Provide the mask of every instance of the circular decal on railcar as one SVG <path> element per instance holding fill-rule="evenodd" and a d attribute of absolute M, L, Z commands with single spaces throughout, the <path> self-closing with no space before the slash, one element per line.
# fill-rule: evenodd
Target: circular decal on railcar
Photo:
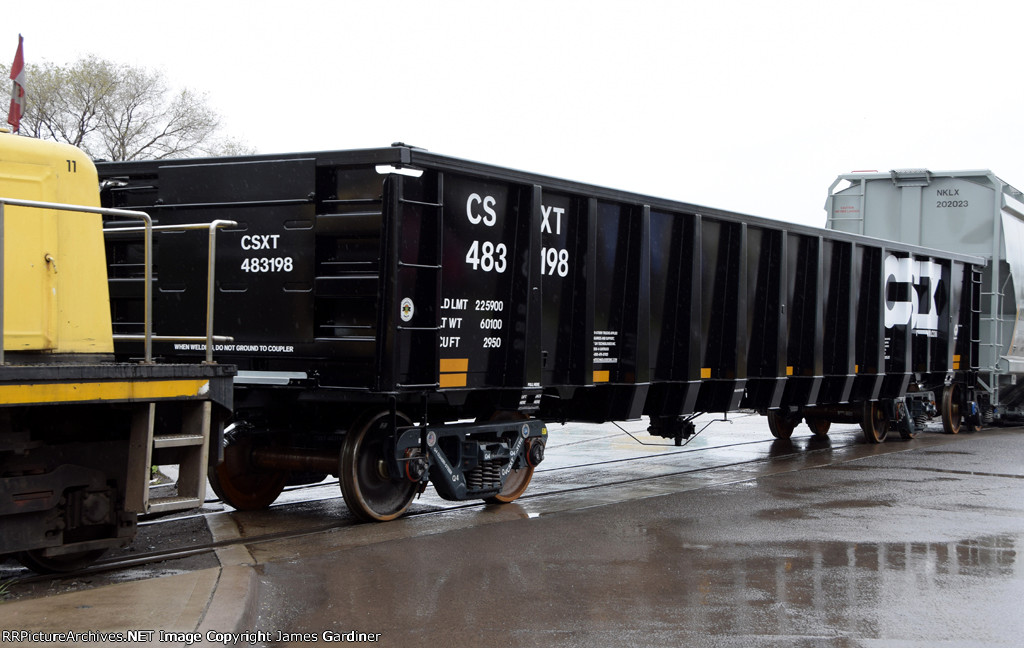
<path fill-rule="evenodd" d="M 413 301 L 409 298 L 404 298 L 401 303 L 401 318 L 404 322 L 408 322 L 412 320 L 414 313 L 414 306 Z"/>

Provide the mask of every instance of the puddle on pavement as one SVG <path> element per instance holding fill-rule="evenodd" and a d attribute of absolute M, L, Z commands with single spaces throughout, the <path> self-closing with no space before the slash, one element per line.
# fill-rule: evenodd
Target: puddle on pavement
<path fill-rule="evenodd" d="M 707 562 L 708 551 L 694 561 L 694 570 L 683 574 L 689 593 L 685 614 L 715 635 L 813 635 L 828 627 L 835 637 L 888 638 L 934 637 L 935 624 L 947 625 L 956 617 L 957 601 L 971 596 L 976 606 L 979 597 L 989 601 L 982 622 L 976 619 L 959 622 L 966 626 L 978 622 L 977 640 L 985 642 L 986 632 L 1006 631 L 999 621 L 1019 618 L 1022 571 L 1018 558 L 1021 539 L 1004 535 L 937 543 L 793 543 L 774 546 L 771 556 L 746 556 L 753 548 L 744 546 L 715 547 L 716 559 Z"/>

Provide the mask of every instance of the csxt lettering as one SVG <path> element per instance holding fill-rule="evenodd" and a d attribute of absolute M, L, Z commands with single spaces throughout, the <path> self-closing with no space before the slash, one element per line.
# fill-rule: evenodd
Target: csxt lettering
<path fill-rule="evenodd" d="M 275 234 L 271 235 L 244 235 L 241 239 L 241 248 L 247 250 L 264 250 L 277 249 L 280 235 Z"/>

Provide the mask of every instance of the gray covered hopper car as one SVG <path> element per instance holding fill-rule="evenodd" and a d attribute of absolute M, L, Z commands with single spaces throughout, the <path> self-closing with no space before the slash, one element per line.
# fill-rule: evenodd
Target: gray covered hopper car
<path fill-rule="evenodd" d="M 827 228 L 890 240 L 965 253 L 985 258 L 988 262 L 982 274 L 979 308 L 979 405 L 984 423 L 1002 419 L 1020 419 L 1024 414 L 1024 383 L 1017 384 L 1024 369 L 1024 323 L 1020 320 L 1024 302 L 1024 195 L 988 170 L 936 171 L 914 169 L 885 172 L 858 172 L 839 176 L 830 189 L 826 205 Z"/>

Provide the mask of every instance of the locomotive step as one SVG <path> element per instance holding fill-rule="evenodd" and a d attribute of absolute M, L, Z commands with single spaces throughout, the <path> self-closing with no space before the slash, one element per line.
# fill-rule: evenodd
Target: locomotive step
<path fill-rule="evenodd" d="M 165 497 L 163 498 L 154 498 L 149 500 L 149 513 L 160 513 L 197 508 L 203 504 L 203 500 L 196 497 Z"/>
<path fill-rule="evenodd" d="M 204 434 L 176 434 L 174 435 L 156 435 L 153 439 L 153 445 L 154 449 L 175 447 L 202 446 L 206 440 Z"/>

